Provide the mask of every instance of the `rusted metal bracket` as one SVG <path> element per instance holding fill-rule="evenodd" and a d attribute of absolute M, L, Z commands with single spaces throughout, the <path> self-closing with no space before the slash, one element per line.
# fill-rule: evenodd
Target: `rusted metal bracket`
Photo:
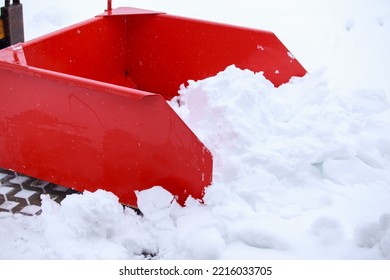
<path fill-rule="evenodd" d="M 23 13 L 23 9 L 22 5 L 19 0 L 13 0 L 11 5 L 11 0 L 5 0 L 5 4 L 4 7 L 1 7 L 0 32 L 0 49 L 4 48 L 17 43 L 24 42 L 24 32 Z"/>

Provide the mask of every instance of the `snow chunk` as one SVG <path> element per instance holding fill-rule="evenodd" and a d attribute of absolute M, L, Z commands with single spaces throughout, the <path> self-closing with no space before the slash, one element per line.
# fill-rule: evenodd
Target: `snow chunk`
<path fill-rule="evenodd" d="M 324 175 L 341 184 L 352 184 L 368 182 L 374 178 L 374 173 L 372 169 L 366 164 L 359 159 L 355 157 L 356 158 L 338 159 L 329 159 L 324 162 L 322 168 Z"/>
<path fill-rule="evenodd" d="M 354 235 L 356 244 L 361 247 L 368 248 L 373 248 L 374 246 L 378 246 L 384 258 L 390 259 L 390 214 L 386 213 L 381 216 L 378 222 L 363 225 L 355 229 L 355 233 Z"/>
<path fill-rule="evenodd" d="M 243 223 L 239 223 L 238 225 L 236 238 L 247 245 L 258 248 L 263 249 L 270 249 L 283 250 L 287 248 L 287 245 L 279 238 L 277 233 L 271 230 L 267 229 L 265 225 L 258 224 L 260 222 L 254 223 L 256 222 L 250 223 L 245 222 Z"/>
<path fill-rule="evenodd" d="M 101 190 L 99 190 L 93 193 L 85 191 L 83 195 L 73 195 L 69 196 L 63 201 L 61 206 L 43 194 L 42 199 L 42 218 L 44 235 L 49 245 L 61 259 L 123 259 L 137 256 L 141 257 L 144 252 L 156 252 L 157 250 L 153 238 L 144 230 L 139 217 L 132 211 L 124 211 L 122 205 L 118 203 L 118 198 L 111 193 Z"/>
<path fill-rule="evenodd" d="M 157 186 L 150 189 L 141 191 L 136 193 L 137 197 L 137 203 L 140 210 L 144 215 L 148 216 L 156 212 L 169 208 L 172 203 L 174 199 L 173 195 L 163 188 L 159 186 Z"/>
<path fill-rule="evenodd" d="M 225 249 L 226 245 L 225 241 L 220 232 L 214 227 L 195 229 L 192 231 L 179 227 L 184 232 L 178 236 L 177 246 L 183 250 L 186 254 L 185 258 L 209 260 L 210 259 L 218 259 L 222 253 Z"/>
<path fill-rule="evenodd" d="M 316 219 L 311 226 L 311 233 L 318 238 L 323 244 L 327 245 L 331 245 L 337 243 L 342 240 L 343 234 L 343 232 L 340 223 L 336 220 L 332 218 L 326 217 L 321 217 L 317 219 Z"/>

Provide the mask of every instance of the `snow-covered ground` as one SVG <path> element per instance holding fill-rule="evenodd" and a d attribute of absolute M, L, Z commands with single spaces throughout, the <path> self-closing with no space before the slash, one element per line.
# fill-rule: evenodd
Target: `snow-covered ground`
<path fill-rule="evenodd" d="M 43 196 L 43 215 L 31 217 L 0 213 L 0 259 L 139 259 L 147 255 L 160 259 L 390 259 L 390 2 L 386 0 L 324 0 L 320 1 L 300 0 L 242 0 L 181 0 L 113 1 L 114 6 L 133 6 L 273 31 L 311 74 L 294 80 L 276 89 L 261 74 L 230 67 L 214 77 L 190 83 L 189 87 L 180 89 L 180 108 L 175 100 L 169 103 L 214 154 L 214 183 L 206 190 L 205 205 L 189 199 L 185 208 L 171 202 L 173 196 L 159 187 L 138 193 L 139 206 L 145 216 L 141 217 L 130 210 L 124 211 L 114 195 L 103 191 L 70 196 L 60 206 Z M 101 13 L 107 2 L 93 0 L 75 1 L 24 0 L 26 35 L 29 39 Z"/>

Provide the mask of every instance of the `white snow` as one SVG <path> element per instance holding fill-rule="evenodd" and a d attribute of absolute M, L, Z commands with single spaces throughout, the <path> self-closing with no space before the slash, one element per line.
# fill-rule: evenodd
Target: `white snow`
<path fill-rule="evenodd" d="M 27 190 L 22 189 L 22 190 L 17 193 L 14 195 L 15 197 L 25 199 L 28 203 L 28 198 L 30 198 L 33 194 L 34 196 L 35 192 Z"/>
<path fill-rule="evenodd" d="M 129 209 L 124 210 L 114 195 L 104 191 L 68 196 L 60 206 L 43 195 L 43 213 L 38 216 L 25 216 L 18 214 L 0 213 L 0 259 L 140 259 L 144 258 L 171 259 L 390 259 L 390 51 L 390 1 L 341 0 L 321 1 L 297 0 L 293 2 L 285 0 L 267 1 L 249 0 L 238 3 L 232 0 L 139 1 L 113 1 L 114 6 L 133 6 L 273 31 L 310 73 L 302 78 L 294 78 L 288 83 L 276 89 L 263 75 L 231 66 L 217 75 L 201 81 L 190 81 L 188 88 L 180 88 L 180 95 L 169 103 L 212 152 L 214 157 L 214 182 L 206 191 L 203 205 L 190 198 L 184 208 L 177 204 L 170 193 L 158 186 L 137 194 L 142 217 Z M 27 39 L 102 13 L 107 1 L 42 1 L 24 0 Z"/>

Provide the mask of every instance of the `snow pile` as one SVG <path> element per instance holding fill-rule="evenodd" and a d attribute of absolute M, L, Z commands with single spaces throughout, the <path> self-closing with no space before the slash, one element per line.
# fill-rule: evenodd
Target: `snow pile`
<path fill-rule="evenodd" d="M 34 217 L 26 217 L 19 214 L 12 216 L 1 212 L 1 225 L 0 259 L 125 259 L 130 257 L 136 259 L 143 258 L 151 252 L 156 251 L 156 244 L 152 237 L 140 222 L 141 217 L 133 211 L 123 211 L 123 207 L 118 203 L 118 199 L 113 194 L 103 191 L 92 193 L 86 192 L 82 195 L 74 195 L 63 201 L 61 206 L 46 196 L 42 195 L 42 215 Z"/>
<path fill-rule="evenodd" d="M 123 207 L 118 202 L 117 197 L 110 193 L 103 191 L 98 191 L 94 194 L 86 192 L 82 196 L 78 195 L 64 201 L 61 206 L 44 196 L 42 217 L 43 233 L 48 246 L 54 251 L 58 258 L 63 259 L 83 259 L 87 258 L 100 259 L 121 259 L 128 258 L 129 254 L 135 258 L 146 254 L 150 251 L 155 251 L 155 243 L 150 235 L 147 228 L 143 228 L 139 223 L 140 217 L 136 215 L 133 211 L 123 211 Z M 134 228 L 140 228 L 135 231 Z M 65 240 L 71 242 L 63 242 Z"/>
<path fill-rule="evenodd" d="M 379 223 L 373 223 L 367 224 L 356 229 L 355 236 L 356 241 L 358 246 L 368 248 L 372 248 L 376 246 L 379 246 L 383 256 L 388 259 L 390 259 L 390 214 L 385 214 L 380 217 Z"/>
<path fill-rule="evenodd" d="M 250 234 L 269 241 L 259 248 L 283 248 L 282 244 L 299 247 L 300 237 L 312 238 L 326 246 L 315 250 L 326 250 L 320 255 L 332 257 L 346 257 L 347 252 L 338 251 L 338 256 L 328 251 L 346 242 L 354 242 L 352 236 L 355 227 L 368 217 L 374 219 L 390 211 L 388 204 L 389 194 L 389 146 L 390 134 L 382 133 L 390 127 L 390 97 L 386 91 L 360 90 L 343 91 L 330 89 L 323 73 L 312 73 L 301 79 L 294 79 L 288 84 L 275 88 L 259 73 L 255 74 L 247 70 L 240 70 L 232 66 L 215 77 L 198 82 L 192 82 L 173 103 L 179 114 L 212 151 L 215 160 L 214 185 L 207 192 L 205 199 L 207 206 L 213 206 L 237 228 L 245 214 L 232 212 L 245 209 L 260 220 L 252 220 Z M 290 236 L 284 241 L 274 238 L 281 232 L 289 232 Z M 264 231 L 275 230 L 272 234 L 265 235 L 254 228 Z M 387 256 L 388 252 L 384 249 L 382 256 Z M 248 243 L 245 236 L 240 241 Z M 255 247 L 256 241 L 248 242 Z M 307 252 L 301 252 L 305 258 Z M 318 216 L 313 219 L 314 212 Z"/>
<path fill-rule="evenodd" d="M 191 84 L 188 89 L 182 90 L 176 104 L 185 104 L 177 108 L 177 112 L 211 149 L 215 160 L 215 176 L 218 183 L 239 181 L 243 179 L 258 184 L 257 190 L 266 189 L 273 183 L 279 184 L 285 181 L 292 186 L 309 186 L 329 183 L 327 179 L 334 183 L 347 186 L 367 184 L 385 185 L 390 182 L 389 166 L 390 150 L 390 134 L 384 132 L 390 127 L 390 97 L 385 91 L 361 90 L 342 91 L 330 89 L 321 73 L 313 73 L 301 79 L 295 78 L 288 84 L 275 88 L 259 73 L 255 74 L 247 70 L 243 71 L 232 66 L 213 78 Z M 257 201 L 251 188 L 248 198 Z"/>
<path fill-rule="evenodd" d="M 43 215 L 36 217 L 11 216 L 1 213 L 2 232 L 0 258 L 111 259 L 143 258 L 176 259 L 265 258 L 390 258 L 389 232 L 390 135 L 382 132 L 390 129 L 390 96 L 385 91 L 345 91 L 331 90 L 323 73 L 313 73 L 276 88 L 260 74 L 230 66 L 216 76 L 190 84 L 187 88 L 182 88 L 179 95 L 169 103 L 210 149 L 214 156 L 214 183 L 206 191 L 205 206 L 190 198 L 184 208 L 175 203 L 171 194 L 159 187 L 137 193 L 140 209 L 145 216 L 139 216 L 129 209 L 124 210 L 114 195 L 103 191 L 70 196 L 64 200 L 61 206 L 43 196 Z"/>
<path fill-rule="evenodd" d="M 294 78 L 288 83 L 276 89 L 263 75 L 231 66 L 216 76 L 200 81 L 191 81 L 188 87 L 180 89 L 180 95 L 169 102 L 172 107 L 212 152 L 214 157 L 214 183 L 206 191 L 203 205 L 189 198 L 184 208 L 172 201 L 172 195 L 158 186 L 137 194 L 142 217 L 129 209 L 124 210 L 114 195 L 103 191 L 68 196 L 60 206 L 43 197 L 43 215 L 32 217 L 0 213 L 0 259 L 137 259 L 141 258 L 180 259 L 390 259 L 390 111 L 389 48 L 390 10 L 388 2 L 381 0 L 369 1 L 322 1 L 314 4 L 308 0 L 296 0 L 293 7 L 286 0 L 276 0 L 271 3 L 249 0 L 246 5 L 226 5 L 226 0 L 206 1 L 168 1 L 150 0 L 124 4 L 170 12 L 187 11 L 186 16 L 195 16 L 273 30 L 311 73 L 303 78 Z M 27 22 L 38 25 L 43 33 L 54 26 L 69 24 L 67 15 L 73 4 L 57 1 L 44 11 L 36 6 L 26 17 Z M 88 0 L 82 3 L 87 7 L 93 2 Z M 29 0 L 25 0 L 26 7 L 33 4 Z M 90 13 L 86 7 L 78 10 Z"/>

